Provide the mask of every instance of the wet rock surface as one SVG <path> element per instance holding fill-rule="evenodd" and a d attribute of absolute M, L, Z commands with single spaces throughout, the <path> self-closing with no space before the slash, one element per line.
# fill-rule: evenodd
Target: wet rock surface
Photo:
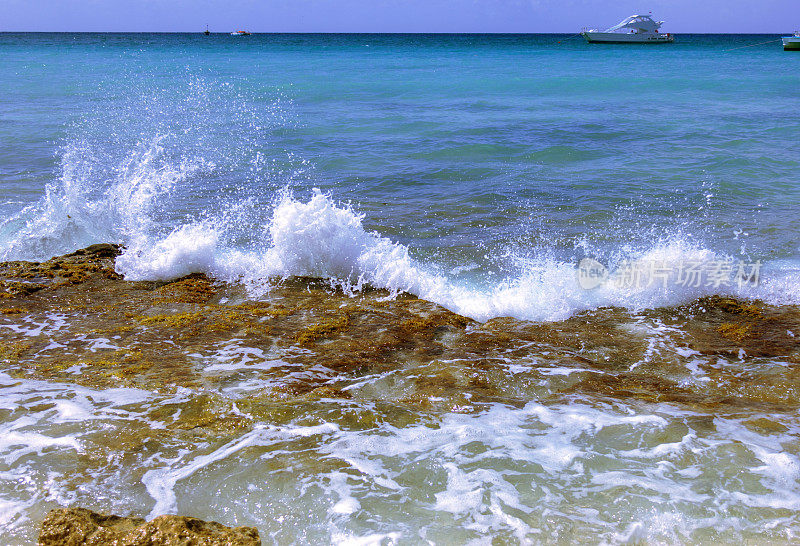
<path fill-rule="evenodd" d="M 143 519 L 100 514 L 83 508 L 70 508 L 52 510 L 42 523 L 38 542 L 39 546 L 181 546 L 257 546 L 261 544 L 258 531 L 250 527 L 242 527 L 230 528 L 215 522 L 208 522 L 189 517 L 170 515 L 162 515 L 148 522 Z"/>
<path fill-rule="evenodd" d="M 561 322 L 535 323 L 500 317 L 481 324 L 413 296 L 368 289 L 352 296 L 320 280 L 297 278 L 281 282 L 255 300 L 241 287 L 220 283 L 198 274 L 167 282 L 125 282 L 114 271 L 114 258 L 120 250 L 112 245 L 95 245 L 42 263 L 14 262 L 0 264 L 0 358 L 6 371 L 17 377 L 64 381 L 102 388 L 122 386 L 152 389 L 205 388 L 217 391 L 250 376 L 264 386 L 247 397 L 265 400 L 355 396 L 353 385 L 365 378 L 394 372 L 404 385 L 391 396 L 393 402 L 438 409 L 468 408 L 499 401 L 519 405 L 531 399 L 560 398 L 577 394 L 709 406 L 800 405 L 800 336 L 800 313 L 795 307 L 773 307 L 721 297 L 705 297 L 686 306 L 637 312 L 608 308 L 583 313 Z"/>

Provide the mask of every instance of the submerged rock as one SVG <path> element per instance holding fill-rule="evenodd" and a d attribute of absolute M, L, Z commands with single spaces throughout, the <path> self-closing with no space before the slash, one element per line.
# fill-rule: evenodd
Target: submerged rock
<path fill-rule="evenodd" d="M 144 519 L 100 514 L 84 508 L 63 508 L 50 511 L 42 524 L 41 531 L 38 542 L 39 546 L 76 546 L 80 545 L 151 546 L 249 546 L 261 544 L 258 531 L 251 527 L 241 527 L 231 528 L 215 522 L 208 522 L 190 517 L 171 515 L 162 515 L 147 523 Z"/>

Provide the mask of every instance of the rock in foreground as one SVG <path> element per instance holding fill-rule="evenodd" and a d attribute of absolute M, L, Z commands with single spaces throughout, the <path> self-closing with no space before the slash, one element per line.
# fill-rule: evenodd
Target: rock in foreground
<path fill-rule="evenodd" d="M 76 546 L 80 545 L 153 546 L 252 546 L 261 544 L 259 533 L 255 528 L 247 527 L 230 528 L 215 522 L 207 522 L 190 517 L 170 515 L 162 515 L 148 522 L 140 518 L 129 518 L 110 515 L 104 515 L 82 508 L 65 508 L 51 511 L 43 521 L 38 543 L 41 546 Z"/>

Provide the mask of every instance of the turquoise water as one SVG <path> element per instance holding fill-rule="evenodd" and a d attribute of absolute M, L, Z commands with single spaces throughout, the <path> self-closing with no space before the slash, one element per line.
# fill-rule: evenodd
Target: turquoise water
<path fill-rule="evenodd" d="M 753 295 L 784 303 L 796 300 L 800 190 L 800 108 L 798 58 L 782 48 L 774 35 L 687 35 L 664 47 L 590 45 L 573 35 L 258 35 L 247 37 L 159 34 L 3 34 L 0 91 L 0 208 L 5 218 L 0 230 L 0 257 L 45 258 L 102 240 L 149 247 L 176 228 L 203 221 L 213 223 L 218 243 L 203 260 L 206 273 L 239 278 L 252 264 L 231 265 L 231 250 L 243 250 L 262 263 L 276 204 L 287 193 L 305 203 L 316 187 L 336 206 L 349 206 L 354 216 L 363 215 L 363 229 L 398 245 L 414 267 L 438 277 L 436 290 L 395 279 L 388 288 L 408 289 L 478 319 L 508 313 L 525 318 L 558 318 L 603 303 L 637 306 L 668 305 L 696 295 L 679 292 L 643 298 L 617 294 L 587 300 L 581 292 L 565 304 L 546 277 L 559 276 L 587 255 L 614 269 L 627 260 L 659 256 L 674 265 L 699 256 L 762 264 L 767 287 Z M 335 277 L 353 275 L 384 285 L 380 272 L 319 267 L 319 256 L 311 268 L 266 267 L 261 276 L 306 273 Z M 500 284 L 521 287 L 523 298 L 538 300 L 537 309 L 488 308 L 485 301 Z M 155 270 L 143 263 L 139 277 L 170 277 L 188 268 Z"/>

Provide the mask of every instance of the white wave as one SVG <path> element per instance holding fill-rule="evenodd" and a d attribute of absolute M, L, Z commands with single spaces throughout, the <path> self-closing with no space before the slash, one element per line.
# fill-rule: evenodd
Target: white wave
<path fill-rule="evenodd" d="M 363 227 L 363 215 L 317 190 L 305 203 L 284 191 L 273 204 L 271 220 L 253 224 L 249 214 L 255 205 L 246 201 L 232 205 L 215 216 L 179 224 L 168 232 L 154 219 L 173 189 L 214 165 L 201 160 L 177 159 L 165 146 L 163 136 L 141 141 L 100 184 L 89 182 L 97 173 L 95 150 L 80 143 L 64 148 L 61 179 L 48 187 L 43 200 L 0 224 L 0 259 L 41 259 L 96 242 L 113 240 L 126 246 L 115 267 L 128 280 L 167 280 L 198 272 L 228 281 L 245 283 L 256 296 L 268 290 L 275 279 L 297 276 L 326 278 L 350 291 L 358 291 L 366 284 L 395 292 L 408 292 L 480 321 L 504 315 L 529 320 L 560 320 L 584 310 L 610 305 L 638 309 L 680 304 L 706 294 L 726 293 L 783 304 L 800 302 L 796 289 L 800 276 L 792 264 L 764 264 L 759 286 L 714 286 L 706 282 L 679 282 L 685 263 L 715 264 L 726 257 L 679 237 L 657 241 L 644 252 L 621 251 L 610 260 L 620 265 L 607 282 L 592 290 L 584 290 L 576 280 L 576 265 L 539 255 L 515 257 L 515 272 L 493 286 L 468 285 L 441 272 L 441 268 L 412 259 L 408 248 Z M 659 277 L 624 283 L 625 267 L 653 275 L 653 264 L 657 264 Z M 246 248 L 234 242 L 243 238 L 252 245 Z"/>
<path fill-rule="evenodd" d="M 361 215 L 348 206 L 339 206 L 328 195 L 316 190 L 306 203 L 286 194 L 277 201 L 269 224 L 259 228 L 268 235 L 260 248 L 245 251 L 228 244 L 227 231 L 234 228 L 223 221 L 204 221 L 180 226 L 165 237 L 157 239 L 142 238 L 130 245 L 117 261 L 117 271 L 129 280 L 168 280 L 199 271 L 227 281 L 244 283 L 256 292 L 268 289 L 271 280 L 293 276 L 306 276 L 330 279 L 347 290 L 357 291 L 367 284 L 395 292 L 406 291 L 478 320 L 507 316 L 531 320 L 561 320 L 583 310 L 606 306 L 640 309 L 681 304 L 707 294 L 726 293 L 782 303 L 799 303 L 793 288 L 800 280 L 796 272 L 786 271 L 779 277 L 764 277 L 769 271 L 761 271 L 762 284 L 756 287 L 731 281 L 716 286 L 705 276 L 691 277 L 686 273 L 687 263 L 712 268 L 728 259 L 706 248 L 677 238 L 655 242 L 649 250 L 636 254 L 622 253 L 614 259 L 620 265 L 607 282 L 592 290 L 583 289 L 576 278 L 576 265 L 547 258 L 517 258 L 518 273 L 491 287 L 485 288 L 460 284 L 411 257 L 408 248 L 363 227 Z"/>
<path fill-rule="evenodd" d="M 229 225 L 207 221 L 181 226 L 165 237 L 155 241 L 144 239 L 129 246 L 117 261 L 117 271 L 132 280 L 164 280 L 195 272 L 202 272 L 230 281 L 243 281 L 254 287 L 275 277 L 304 276 L 334 279 L 348 289 L 357 290 L 368 284 L 396 291 L 407 291 L 429 298 L 446 296 L 453 290 L 444 276 L 429 273 L 411 258 L 407 248 L 366 230 L 362 224 L 362 217 L 350 208 L 336 206 L 330 197 L 317 190 L 306 204 L 288 195 L 283 196 L 276 205 L 270 224 L 264 228 L 271 244 L 261 249 L 247 252 L 224 244 Z"/>
<path fill-rule="evenodd" d="M 188 214 L 202 216 L 211 205 L 196 208 L 184 206 L 201 197 L 212 200 L 225 190 L 228 196 L 237 192 L 237 181 L 258 179 L 261 189 L 274 174 L 286 179 L 278 167 L 272 168 L 269 156 L 260 149 L 272 127 L 287 125 L 286 106 L 278 93 L 266 96 L 225 83 L 221 85 L 187 73 L 187 77 L 168 87 L 155 88 L 137 74 L 130 74 L 125 98 L 108 107 L 85 113 L 75 125 L 66 129 L 73 134 L 58 147 L 59 170 L 45 188 L 40 201 L 0 220 L 0 260 L 24 259 L 37 260 L 47 259 L 94 243 L 111 242 L 140 246 L 162 237 Z M 232 185 L 221 189 L 219 185 L 205 185 L 208 180 L 230 173 L 225 179 Z"/>
<path fill-rule="evenodd" d="M 64 147 L 61 153 L 61 173 L 58 179 L 47 185 L 43 198 L 38 202 L 9 217 L 0 224 L 0 259 L 46 259 L 66 251 L 98 242 L 125 242 L 147 238 L 154 228 L 152 218 L 160 200 L 176 186 L 206 166 L 204 162 L 184 160 L 176 162 L 169 157 L 163 144 L 164 136 L 159 134 L 148 141 L 142 141 L 113 169 L 100 169 L 96 149 L 83 142 L 72 143 Z"/>
<path fill-rule="evenodd" d="M 203 223 L 182 225 L 162 239 L 153 241 L 143 236 L 130 243 L 123 254 L 117 258 L 116 269 L 129 280 L 154 280 L 175 278 L 196 272 L 215 273 L 217 268 L 219 237 L 217 232 Z"/>

